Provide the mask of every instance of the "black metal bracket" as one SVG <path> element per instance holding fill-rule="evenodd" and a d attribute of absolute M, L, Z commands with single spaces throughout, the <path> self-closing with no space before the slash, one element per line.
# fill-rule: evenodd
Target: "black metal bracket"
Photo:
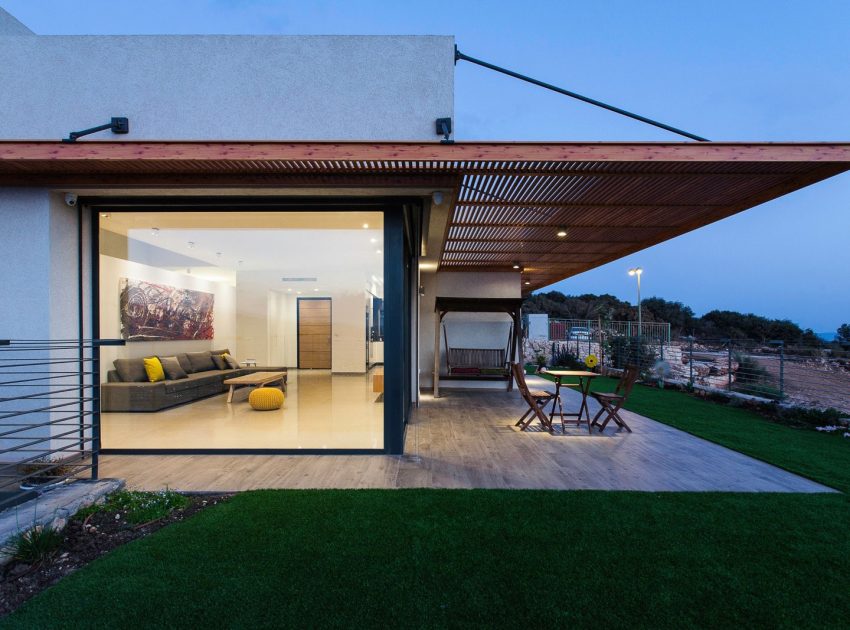
<path fill-rule="evenodd" d="M 466 61 L 544 88 L 636 120 L 697 141 L 704 142 L 709 141 L 702 137 L 628 111 L 579 94 L 556 86 L 469 56 L 463 53 L 455 46 L 454 61 Z"/>
<path fill-rule="evenodd" d="M 440 143 L 447 143 L 445 144 L 453 143 L 453 141 L 450 137 L 452 130 L 452 120 L 449 116 L 445 118 L 440 118 L 436 119 L 436 134 L 444 136 Z"/>
<path fill-rule="evenodd" d="M 110 130 L 116 134 L 125 134 L 129 133 L 129 119 L 126 117 L 112 117 L 110 123 L 75 132 L 70 132 L 69 137 L 61 140 L 65 143 L 73 143 L 80 137 L 101 131 Z"/>

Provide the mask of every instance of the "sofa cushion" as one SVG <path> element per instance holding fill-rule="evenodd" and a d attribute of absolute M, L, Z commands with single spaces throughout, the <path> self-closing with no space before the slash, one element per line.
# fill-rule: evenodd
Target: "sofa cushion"
<path fill-rule="evenodd" d="M 168 380 L 179 380 L 188 378 L 188 375 L 182 367 L 177 357 L 175 356 L 170 356 L 166 357 L 159 357 L 166 376 Z"/>
<path fill-rule="evenodd" d="M 122 382 L 148 382 L 148 377 L 145 369 L 144 362 L 142 358 L 136 359 L 115 359 L 113 363 L 120 377 Z"/>
<path fill-rule="evenodd" d="M 178 353 L 176 357 L 182 369 L 188 374 L 194 372 L 192 365 L 185 353 Z"/>
<path fill-rule="evenodd" d="M 224 353 L 222 356 L 229 369 L 239 369 L 239 364 L 230 353 Z"/>
<path fill-rule="evenodd" d="M 197 352 L 186 353 L 188 359 L 191 364 L 193 372 L 199 372 L 217 369 L 212 359 L 209 351 Z"/>
<path fill-rule="evenodd" d="M 218 355 L 220 356 L 224 354 L 230 354 L 230 353 L 229 349 L 224 349 L 216 350 L 212 350 L 210 354 L 213 355 Z"/>
<path fill-rule="evenodd" d="M 223 357 L 223 355 L 219 354 L 211 353 L 211 357 L 217 369 L 220 370 L 228 369 L 228 366 Z"/>
<path fill-rule="evenodd" d="M 153 383 L 165 380 L 165 373 L 162 365 L 158 357 L 149 357 L 143 359 L 145 370 L 149 381 Z"/>

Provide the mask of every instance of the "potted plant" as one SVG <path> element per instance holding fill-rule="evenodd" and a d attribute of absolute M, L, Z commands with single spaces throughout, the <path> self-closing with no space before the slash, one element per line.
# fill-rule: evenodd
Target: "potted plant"
<path fill-rule="evenodd" d="M 535 362 L 537 366 L 537 373 L 545 371 L 547 360 L 546 355 L 542 353 L 538 353 L 535 358 Z"/>

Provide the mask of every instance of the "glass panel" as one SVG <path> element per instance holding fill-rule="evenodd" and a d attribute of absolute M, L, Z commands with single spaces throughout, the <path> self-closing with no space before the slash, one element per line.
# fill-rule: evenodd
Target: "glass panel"
<path fill-rule="evenodd" d="M 104 449 L 142 449 L 269 449 L 383 449 L 383 213 L 375 212 L 103 212 L 100 217 L 100 330 L 102 338 L 123 337 L 128 341 L 125 347 L 102 349 L 102 440 Z M 277 406 L 284 391 L 282 407 L 259 411 L 262 406 Z"/>

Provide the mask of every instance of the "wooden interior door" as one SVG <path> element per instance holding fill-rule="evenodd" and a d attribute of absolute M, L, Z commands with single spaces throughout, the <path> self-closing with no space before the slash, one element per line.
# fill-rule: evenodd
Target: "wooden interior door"
<path fill-rule="evenodd" d="M 304 369 L 331 369 L 331 298 L 312 299 L 298 298 L 298 367 Z"/>

